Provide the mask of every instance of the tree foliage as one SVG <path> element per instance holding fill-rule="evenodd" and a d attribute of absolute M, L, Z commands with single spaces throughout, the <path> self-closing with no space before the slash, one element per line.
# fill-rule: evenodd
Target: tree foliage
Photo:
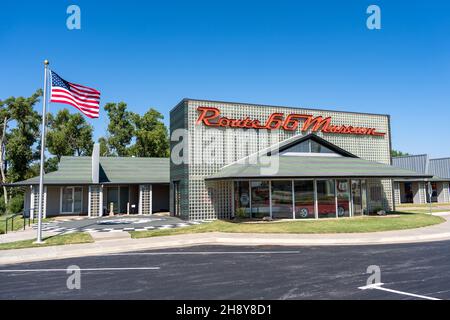
<path fill-rule="evenodd" d="M 106 139 L 109 150 L 111 154 L 119 156 L 125 156 L 129 155 L 128 151 L 128 147 L 132 140 L 133 136 L 134 128 L 132 122 L 133 113 L 127 110 L 127 104 L 123 102 L 118 103 L 107 103 L 104 108 L 107 112 L 109 119 L 109 123 L 107 129 L 107 135 Z"/>
<path fill-rule="evenodd" d="M 106 137 L 102 137 L 98 140 L 100 144 L 100 153 L 103 157 L 107 155 L 126 156 L 151 157 L 167 157 L 169 154 L 169 147 L 168 130 L 162 121 L 164 116 L 156 110 L 152 108 L 142 116 L 138 114 L 128 111 L 126 103 L 121 102 L 119 103 L 109 103 L 105 105 L 109 120 Z"/>
<path fill-rule="evenodd" d="M 93 128 L 85 119 L 81 114 L 77 113 L 72 114 L 66 109 L 62 109 L 54 116 L 51 114 L 48 115 L 48 122 L 47 145 L 49 152 L 57 157 L 58 161 L 60 160 L 62 156 L 71 156 L 75 155 L 80 156 L 87 156 L 91 155 L 93 144 Z"/>
<path fill-rule="evenodd" d="M 411 154 L 407 153 L 401 151 L 395 150 L 391 150 L 391 156 L 394 157 L 407 156 Z"/>
<path fill-rule="evenodd" d="M 162 121 L 164 116 L 156 110 L 152 108 L 142 116 L 135 114 L 133 117 L 133 121 L 135 128 L 135 144 L 130 149 L 130 155 L 142 157 L 167 157 L 169 154 L 169 142 L 167 129 Z"/>
<path fill-rule="evenodd" d="M 38 153 L 35 147 L 39 134 L 39 126 L 41 117 L 33 108 L 42 94 L 42 90 L 37 90 L 34 94 L 27 98 L 23 97 L 12 97 L 0 102 L 0 170 L 2 183 L 13 182 L 25 179 L 30 177 L 34 174 L 31 168 L 32 163 L 36 158 Z M 14 190 L 9 194 L 7 189 L 4 185 L 2 189 L 3 197 L 2 201 L 8 209 L 8 204 L 11 194 L 20 196 L 20 191 Z"/>
<path fill-rule="evenodd" d="M 4 153 L 4 157 L 3 161 L 6 161 L 7 165 L 3 164 L 7 171 L 7 181 L 13 182 L 25 179 L 30 176 L 29 171 L 31 163 L 39 156 L 38 149 L 34 147 L 39 137 L 40 131 L 39 129 L 41 117 L 33 108 L 42 94 L 42 90 L 37 90 L 33 95 L 27 98 L 21 97 L 11 97 L 2 102 L 1 113 L 3 125 L 2 128 L 5 138 L 2 149 Z"/>

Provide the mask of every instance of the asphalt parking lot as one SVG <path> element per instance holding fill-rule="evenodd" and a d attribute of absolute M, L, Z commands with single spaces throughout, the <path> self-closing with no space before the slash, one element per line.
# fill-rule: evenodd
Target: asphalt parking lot
<path fill-rule="evenodd" d="M 253 247 L 207 246 L 117 254 L 29 263 L 20 265 L 0 266 L 0 299 L 300 299 L 450 299 L 450 241 L 415 244 L 363 246 L 315 247 Z M 358 288 L 365 286 L 369 276 L 366 272 L 369 265 L 380 266 L 382 287 L 396 292 L 375 289 L 362 290 Z M 80 267 L 80 289 L 68 289 L 67 284 L 68 277 L 67 268 L 74 265 Z"/>

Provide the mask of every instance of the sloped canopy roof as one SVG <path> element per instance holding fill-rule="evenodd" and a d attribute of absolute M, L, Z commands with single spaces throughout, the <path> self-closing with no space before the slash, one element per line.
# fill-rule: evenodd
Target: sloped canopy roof
<path fill-rule="evenodd" d="M 270 157 L 259 157 L 256 164 L 252 164 L 247 161 L 237 162 L 231 165 L 223 167 L 220 171 L 208 177 L 207 179 L 215 179 L 260 178 L 321 178 L 319 177 L 372 178 L 431 178 L 431 175 L 423 174 L 408 170 L 388 165 L 352 157 L 335 157 L 303 156 L 299 157 L 293 156 L 281 156 L 271 161 L 279 161 L 278 169 L 275 174 L 270 174 L 269 170 Z"/>
<path fill-rule="evenodd" d="M 150 158 L 128 157 L 100 157 L 100 184 L 113 184 L 154 183 L 169 183 L 170 170 L 169 169 L 169 158 Z M 48 185 L 67 184 L 92 184 L 91 157 L 62 157 L 57 171 L 45 174 L 44 179 L 44 184 Z M 12 186 L 29 185 L 39 184 L 39 177 L 35 177 L 30 179 L 11 184 Z"/>

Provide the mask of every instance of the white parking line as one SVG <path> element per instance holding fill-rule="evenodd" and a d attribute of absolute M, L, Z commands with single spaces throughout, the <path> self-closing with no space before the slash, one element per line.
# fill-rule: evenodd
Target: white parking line
<path fill-rule="evenodd" d="M 125 253 L 113 253 L 107 255 L 114 256 L 130 256 L 137 255 L 135 256 L 142 255 L 203 255 L 226 254 L 299 254 L 301 251 L 248 251 L 250 252 L 244 251 L 207 251 L 203 252 L 199 251 L 193 251 L 189 252 L 147 252 Z"/>
<path fill-rule="evenodd" d="M 385 288 L 382 287 L 383 283 L 376 283 L 374 284 L 361 287 L 360 287 L 357 289 L 365 290 L 369 289 L 372 290 L 374 289 L 398 294 L 403 295 L 414 297 L 422 299 L 433 300 L 440 300 L 442 299 L 427 296 L 410 293 L 396 290 Z"/>
<path fill-rule="evenodd" d="M 135 270 L 158 270 L 161 268 L 159 267 L 125 267 L 121 268 L 79 268 L 81 269 L 75 268 L 64 268 L 42 269 L 8 269 L 0 270 L 0 273 L 23 272 L 64 272 L 73 270 L 82 271 L 114 271 Z"/>

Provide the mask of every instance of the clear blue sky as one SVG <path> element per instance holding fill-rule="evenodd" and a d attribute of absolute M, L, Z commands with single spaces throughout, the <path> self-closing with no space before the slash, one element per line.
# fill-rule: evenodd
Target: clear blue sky
<path fill-rule="evenodd" d="M 0 100 L 12 95 L 29 95 L 42 86 L 42 61 L 46 58 L 50 60 L 52 68 L 67 80 L 98 88 L 102 93 L 102 103 L 126 101 L 132 111 L 141 113 L 154 106 L 163 113 L 167 124 L 170 110 L 183 97 L 381 113 L 392 115 L 393 148 L 412 153 L 428 153 L 434 157 L 450 156 L 450 34 L 450 1 L 366 1 L 362 0 L 330 1 L 211 1 L 61 1 L 2 2 L 0 13 L 1 71 Z M 371 4 L 380 5 L 382 13 L 382 30 L 371 31 L 366 28 L 366 7 Z M 66 9 L 72 3 L 81 7 L 81 30 L 67 30 L 66 25 Z M 89 121 L 95 126 L 95 139 L 104 134 L 106 115 L 102 110 L 99 120 Z M 54 104 L 51 111 L 66 106 Z"/>

